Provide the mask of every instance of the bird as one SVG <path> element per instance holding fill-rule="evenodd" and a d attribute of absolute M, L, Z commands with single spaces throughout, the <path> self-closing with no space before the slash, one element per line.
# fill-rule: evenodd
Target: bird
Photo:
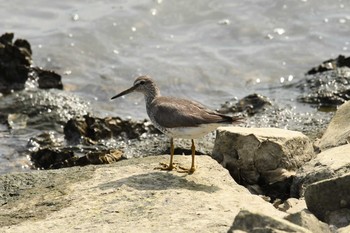
<path fill-rule="evenodd" d="M 219 113 L 206 107 L 201 103 L 191 100 L 169 96 L 162 96 L 156 83 L 149 75 L 144 75 L 136 78 L 132 86 L 129 88 L 112 97 L 111 100 L 115 99 L 133 92 L 139 92 L 143 94 L 145 100 L 147 113 L 154 126 L 170 138 L 170 159 L 169 164 L 161 163 L 162 166 L 156 169 L 171 171 L 169 170 L 177 169 L 174 163 L 174 138 L 191 139 L 192 147 L 191 145 L 192 158 L 191 167 L 187 169 L 180 166 L 181 172 L 193 173 L 196 169 L 195 162 L 195 147 L 194 140 L 203 136 L 215 130 L 220 126 L 226 124 L 236 124 L 242 122 L 242 118 L 237 116 L 230 116 Z"/>

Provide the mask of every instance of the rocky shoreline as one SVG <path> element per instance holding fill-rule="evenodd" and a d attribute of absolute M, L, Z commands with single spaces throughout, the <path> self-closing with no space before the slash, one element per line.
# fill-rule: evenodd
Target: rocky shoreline
<path fill-rule="evenodd" d="M 350 221 L 350 161 L 349 157 L 350 123 L 350 59 L 343 56 L 329 60 L 307 72 L 304 79 L 291 85 L 279 88 L 295 88 L 301 93 L 297 101 L 310 104 L 321 111 L 329 111 L 324 118 L 294 112 L 286 106 L 281 106 L 256 92 L 240 100 L 227 101 L 218 111 L 226 113 L 240 113 L 248 120 L 239 127 L 224 127 L 198 141 L 198 171 L 192 175 L 152 170 L 160 162 L 166 159 L 169 152 L 167 140 L 148 120 L 140 121 L 124 120 L 118 117 L 99 118 L 95 116 L 87 103 L 70 93 L 65 92 L 60 76 L 55 72 L 32 66 L 30 42 L 22 39 L 13 40 L 14 34 L 6 33 L 0 37 L 0 123 L 6 125 L 8 131 L 28 129 L 37 130 L 21 153 L 29 157 L 32 169 L 37 171 L 0 175 L 0 232 L 12 232 L 50 230 L 54 232 L 68 231 L 143 232 L 182 232 L 187 231 L 200 232 L 348 232 Z M 189 142 L 179 139 L 175 153 L 176 162 L 187 164 L 189 157 L 180 154 L 190 154 Z"/>

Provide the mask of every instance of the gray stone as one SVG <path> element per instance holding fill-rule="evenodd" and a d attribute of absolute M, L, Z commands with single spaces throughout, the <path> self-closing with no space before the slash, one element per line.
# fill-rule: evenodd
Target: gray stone
<path fill-rule="evenodd" d="M 350 216 L 350 173 L 343 176 L 325 180 L 314 183 L 308 186 L 305 191 L 305 199 L 308 209 L 318 218 L 322 221 L 325 221 L 329 223 L 329 219 L 335 219 L 334 216 L 332 218 L 332 212 L 337 211 L 337 219 L 340 219 L 339 214 L 343 212 L 344 216 Z M 347 217 L 346 217 L 345 221 L 339 221 L 339 223 L 333 221 L 332 224 L 340 224 L 336 226 L 344 227 L 350 223 L 349 218 L 346 222 Z M 340 212 L 338 211 L 343 210 Z"/>
<path fill-rule="evenodd" d="M 328 179 L 334 177 L 338 177 L 350 172 L 350 158 L 349 154 L 350 150 L 350 144 L 345 145 L 329 149 L 317 155 L 317 157 L 308 162 L 304 165 L 298 170 L 296 175 L 293 180 L 293 183 L 291 189 L 291 195 L 295 197 L 303 196 L 306 188 L 311 184 L 321 180 Z"/>
<path fill-rule="evenodd" d="M 124 160 L 110 165 L 75 167 L 56 170 L 34 171 L 30 173 L 0 175 L 0 184 L 6 185 L 0 191 L 0 196 L 7 198 L 0 206 L 0 232 L 131 232 L 228 232 L 233 220 L 241 209 L 254 210 L 258 209 L 263 214 L 282 221 L 286 214 L 275 209 L 272 205 L 256 195 L 251 195 L 247 189 L 235 183 L 224 168 L 208 156 L 197 156 L 197 171 L 192 174 L 154 170 L 162 162 L 169 162 L 169 155 Z M 175 156 L 175 161 L 181 166 L 188 167 L 191 162 L 191 156 Z"/>
<path fill-rule="evenodd" d="M 229 127 L 220 127 L 217 131 L 217 135 L 213 152 L 213 157 L 221 163 L 224 167 L 228 168 L 235 179 L 241 179 L 250 184 L 256 184 L 259 180 L 263 180 L 269 184 L 284 180 L 294 175 L 296 170 L 307 161 L 314 157 L 314 152 L 313 147 L 308 137 L 299 132 L 275 128 L 251 128 Z"/>
<path fill-rule="evenodd" d="M 254 211 L 241 210 L 234 220 L 232 225 L 228 232 L 239 232 L 236 230 L 240 230 L 246 232 L 257 232 L 261 233 L 280 232 L 287 232 L 310 233 L 312 232 L 289 221 L 277 218 L 270 216 Z"/>
<path fill-rule="evenodd" d="M 311 231 L 311 232 L 324 233 L 330 233 L 332 232 L 327 224 L 320 221 L 309 211 L 307 210 L 302 210 L 302 211 L 292 214 L 284 218 L 287 220 L 293 223 L 303 227 Z"/>
<path fill-rule="evenodd" d="M 348 101 L 341 105 L 332 119 L 329 125 L 324 134 L 318 143 L 316 144 L 322 151 L 328 148 L 337 146 L 349 143 L 350 141 L 350 101 Z"/>

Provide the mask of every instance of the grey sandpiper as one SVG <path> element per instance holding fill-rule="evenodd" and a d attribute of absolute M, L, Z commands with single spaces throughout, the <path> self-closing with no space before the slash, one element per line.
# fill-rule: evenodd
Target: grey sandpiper
<path fill-rule="evenodd" d="M 147 113 L 151 121 L 161 132 L 170 137 L 170 161 L 168 165 L 161 163 L 163 166 L 158 169 L 165 170 L 172 170 L 176 168 L 173 163 L 174 149 L 173 139 L 178 138 L 191 139 L 192 144 L 191 148 L 192 154 L 192 160 L 191 167 L 188 169 L 181 168 L 183 172 L 193 173 L 196 169 L 195 164 L 195 149 L 194 140 L 203 136 L 216 129 L 223 124 L 232 124 L 241 123 L 242 118 L 224 115 L 210 109 L 198 102 L 174 97 L 161 96 L 160 91 L 153 79 L 148 76 L 139 76 L 134 82 L 132 87 L 112 97 L 111 100 L 125 95 L 132 92 L 140 92 L 144 95 Z"/>

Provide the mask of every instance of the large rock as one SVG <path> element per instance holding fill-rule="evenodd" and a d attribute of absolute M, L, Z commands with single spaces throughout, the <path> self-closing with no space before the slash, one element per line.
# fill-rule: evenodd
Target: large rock
<path fill-rule="evenodd" d="M 349 154 L 350 150 L 350 144 L 329 149 L 318 154 L 317 157 L 308 162 L 303 166 L 299 169 L 293 180 L 293 183 L 291 189 L 291 195 L 295 197 L 299 197 L 304 195 L 305 190 L 310 184 L 327 179 L 341 176 L 349 172 L 350 172 L 350 158 Z"/>
<path fill-rule="evenodd" d="M 350 142 L 350 120 L 349 122 L 350 116 L 350 101 L 347 101 L 347 102 L 340 106 L 330 123 L 324 134 L 321 139 L 317 145 L 321 150 L 324 150 L 331 147 L 335 147 L 341 145 L 346 144 Z"/>
<path fill-rule="evenodd" d="M 34 171 L 29 173 L 9 174 L 0 177 L 0 194 L 2 202 L 0 206 L 0 232 L 123 232 L 227 232 L 236 216 L 242 208 L 251 211 L 257 210 L 261 213 L 275 219 L 281 219 L 287 215 L 277 210 L 270 204 L 258 196 L 251 195 L 248 190 L 234 182 L 226 170 L 215 161 L 207 156 L 197 156 L 197 162 L 198 168 L 194 174 L 152 170 L 162 162 L 168 162 L 169 156 L 162 156 L 125 160 L 110 165 L 79 167 L 45 171 Z M 175 161 L 181 165 L 187 167 L 191 164 L 191 156 L 175 156 Z"/>
<path fill-rule="evenodd" d="M 343 176 L 325 180 L 312 184 L 308 186 L 305 192 L 305 199 L 308 209 L 316 216 L 321 220 L 335 225 L 339 227 L 343 227 L 350 224 L 350 173 Z"/>
<path fill-rule="evenodd" d="M 228 232 L 230 233 L 237 232 L 260 232 L 264 233 L 275 232 L 290 232 L 307 233 L 311 233 L 311 231 L 299 226 L 292 223 L 286 220 L 281 219 L 265 215 L 256 211 L 252 212 L 253 211 L 242 210 L 236 217 L 231 227 Z"/>
<path fill-rule="evenodd" d="M 217 135 L 213 152 L 213 157 L 221 163 L 225 167 L 229 169 L 232 176 L 237 180 L 244 184 L 272 184 L 285 181 L 295 174 L 296 170 L 307 161 L 314 157 L 313 147 L 308 137 L 299 132 L 273 128 L 251 128 L 229 127 L 222 127 L 217 130 Z"/>

